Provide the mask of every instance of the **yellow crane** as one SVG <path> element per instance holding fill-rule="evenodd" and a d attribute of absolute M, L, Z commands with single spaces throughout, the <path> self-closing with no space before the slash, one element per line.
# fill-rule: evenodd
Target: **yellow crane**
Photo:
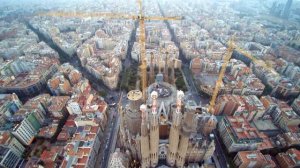
<path fill-rule="evenodd" d="M 42 16 L 64 17 L 76 17 L 80 18 L 97 17 L 102 17 L 108 19 L 127 19 L 138 20 L 139 22 L 140 38 L 139 36 L 140 52 L 140 73 L 141 85 L 144 99 L 146 98 L 147 78 L 147 70 L 145 40 L 145 21 L 159 21 L 178 20 L 182 20 L 182 17 L 172 17 L 150 16 L 145 16 L 144 17 L 142 0 L 138 0 L 139 10 L 139 14 L 137 15 L 133 15 L 113 13 L 101 13 L 93 12 L 95 13 L 77 12 L 51 12 L 39 14 Z"/>
<path fill-rule="evenodd" d="M 253 63 L 261 66 L 266 69 L 275 74 L 277 74 L 277 72 L 272 68 L 267 65 L 264 61 L 260 60 L 259 60 L 243 49 L 238 47 L 234 44 L 234 42 L 233 38 L 229 40 L 227 44 L 227 51 L 224 58 L 224 62 L 223 63 L 217 80 L 216 83 L 209 105 L 208 110 L 211 114 L 215 114 L 214 108 L 218 94 L 222 85 L 223 81 L 222 81 L 225 74 L 226 68 L 232 56 L 234 50 L 235 50 L 246 57 L 250 59 Z"/>
<path fill-rule="evenodd" d="M 209 104 L 208 112 L 214 114 L 214 108 L 218 94 L 222 84 L 222 80 L 225 74 L 226 68 L 230 60 L 234 50 L 233 44 L 233 40 L 231 39 L 230 41 L 229 39 L 227 51 L 224 58 L 224 63 L 222 65 L 218 78 L 216 82 L 215 88 L 214 88 L 211 100 Z"/>

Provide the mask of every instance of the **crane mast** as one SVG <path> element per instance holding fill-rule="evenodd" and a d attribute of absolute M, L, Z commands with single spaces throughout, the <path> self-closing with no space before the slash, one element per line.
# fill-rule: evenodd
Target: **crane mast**
<path fill-rule="evenodd" d="M 223 63 L 217 80 L 216 83 L 215 87 L 213 91 L 212 97 L 210 101 L 208 111 L 213 114 L 214 114 L 214 108 L 219 91 L 223 82 L 224 81 L 222 81 L 225 74 L 226 68 L 231 58 L 232 54 L 234 50 L 233 43 L 231 39 L 228 43 L 228 46 L 226 54 L 224 58 L 224 62 Z"/>

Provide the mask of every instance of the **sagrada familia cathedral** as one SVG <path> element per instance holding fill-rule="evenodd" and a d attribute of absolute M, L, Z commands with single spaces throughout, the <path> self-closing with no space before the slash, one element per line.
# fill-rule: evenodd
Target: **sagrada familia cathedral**
<path fill-rule="evenodd" d="M 188 99 L 185 95 L 183 91 L 179 91 L 172 85 L 161 80 L 158 74 L 156 82 L 148 87 L 147 92 L 148 97 L 143 102 L 143 96 L 141 91 L 137 90 L 130 91 L 127 96 L 130 101 L 119 110 L 120 114 L 120 126 L 118 142 L 119 147 L 129 153 L 131 158 L 140 162 L 142 168 L 153 167 L 183 167 L 187 164 L 192 163 L 199 163 L 208 159 L 212 156 L 215 149 L 214 137 L 212 131 L 216 126 L 217 122 L 216 117 L 206 112 L 192 100 Z"/>

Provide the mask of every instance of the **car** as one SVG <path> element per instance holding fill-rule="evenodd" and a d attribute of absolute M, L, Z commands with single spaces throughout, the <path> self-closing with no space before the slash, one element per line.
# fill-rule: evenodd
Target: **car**
<path fill-rule="evenodd" d="M 117 104 L 115 102 L 110 104 L 108 105 L 112 107 L 113 107 Z"/>

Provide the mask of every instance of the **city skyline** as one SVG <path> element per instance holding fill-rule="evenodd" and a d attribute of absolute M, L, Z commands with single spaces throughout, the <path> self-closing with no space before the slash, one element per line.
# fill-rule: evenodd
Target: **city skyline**
<path fill-rule="evenodd" d="M 202 0 L 198 1 L 166 0 L 159 1 L 149 0 L 119 0 L 115 1 L 71 0 L 38 1 L 34 0 L 12 1 L 0 0 L 3 5 L 0 6 L 0 159 L 0 167 L 17 168 L 30 168 L 34 167 L 53 168 L 165 168 L 169 167 L 222 168 L 266 167 L 273 168 L 300 167 L 300 28 L 300 2 L 295 0 L 278 1 Z"/>

